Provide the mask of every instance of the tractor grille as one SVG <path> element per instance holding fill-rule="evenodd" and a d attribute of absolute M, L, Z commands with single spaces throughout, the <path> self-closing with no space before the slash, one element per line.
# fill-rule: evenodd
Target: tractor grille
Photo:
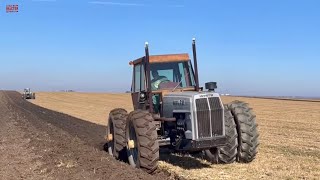
<path fill-rule="evenodd" d="M 215 136 L 223 135 L 223 110 L 220 103 L 220 99 L 217 97 L 211 97 L 210 99 L 209 97 L 209 102 L 211 109 L 211 119 L 212 135 Z"/>
<path fill-rule="evenodd" d="M 206 98 L 196 99 L 196 113 L 198 125 L 198 137 L 201 138 L 210 138 L 210 137 L 223 135 L 223 110 L 220 103 L 220 99 L 217 97 L 209 97 L 211 98 Z"/>
<path fill-rule="evenodd" d="M 197 116 L 198 124 L 198 134 L 199 138 L 211 137 L 210 126 L 210 116 L 209 111 L 210 113 L 209 107 L 207 102 L 207 98 L 204 98 L 200 99 L 196 99 Z"/>

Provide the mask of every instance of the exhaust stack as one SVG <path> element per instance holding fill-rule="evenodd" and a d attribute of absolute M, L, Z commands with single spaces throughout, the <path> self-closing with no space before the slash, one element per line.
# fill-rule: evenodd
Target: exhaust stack
<path fill-rule="evenodd" d="M 196 49 L 195 38 L 193 38 L 192 41 L 193 57 L 194 61 L 195 79 L 196 87 L 196 91 L 199 91 L 199 84 L 198 71 L 197 60 Z"/>

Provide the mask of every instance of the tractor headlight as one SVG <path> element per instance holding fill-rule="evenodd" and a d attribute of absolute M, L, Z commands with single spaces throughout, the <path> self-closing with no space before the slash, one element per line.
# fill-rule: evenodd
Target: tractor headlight
<path fill-rule="evenodd" d="M 139 101 L 140 103 L 144 103 L 146 99 L 146 92 L 140 92 Z"/>

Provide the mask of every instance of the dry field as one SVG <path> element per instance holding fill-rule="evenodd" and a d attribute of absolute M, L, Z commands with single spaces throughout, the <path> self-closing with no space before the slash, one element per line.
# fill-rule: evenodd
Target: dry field
<path fill-rule="evenodd" d="M 246 101 L 253 107 L 256 113 L 259 126 L 260 138 L 259 152 L 255 161 L 249 164 L 243 164 L 237 163 L 225 165 L 212 165 L 204 160 L 188 156 L 174 155 L 169 155 L 163 156 L 160 164 L 160 168 L 187 179 L 319 179 L 320 173 L 320 102 L 314 102 L 292 101 L 249 98 L 237 98 L 237 99 Z M 76 117 L 102 125 L 106 125 L 106 119 L 109 111 L 114 108 L 119 107 L 123 107 L 129 111 L 132 110 L 131 102 L 131 98 L 129 94 L 110 94 L 88 93 L 51 93 L 43 92 L 37 94 L 37 99 L 31 102 L 43 107 L 68 114 Z M 232 101 L 236 97 L 222 97 L 225 103 Z"/>

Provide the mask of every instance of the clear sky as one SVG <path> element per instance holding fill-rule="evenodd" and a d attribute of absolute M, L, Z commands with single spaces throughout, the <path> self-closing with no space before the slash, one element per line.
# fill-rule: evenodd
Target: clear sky
<path fill-rule="evenodd" d="M 189 0 L 112 0 L 108 1 L 96 0 L 0 0 L 0 89 L 21 89 L 29 87 L 37 91 L 48 91 L 66 89 L 71 89 L 79 91 L 99 91 L 122 92 L 130 89 L 132 70 L 127 62 L 144 55 L 144 42 L 148 41 L 150 45 L 150 54 L 156 54 L 177 53 L 186 52 L 191 54 L 191 39 L 196 36 L 197 42 L 197 49 L 201 84 L 210 81 L 217 81 L 220 91 L 234 94 L 251 95 L 277 95 L 320 96 L 320 1 L 314 0 L 254 0 L 250 1 L 244 0 L 199 0 L 195 1 Z M 6 4 L 19 4 L 19 13 L 6 13 Z"/>

